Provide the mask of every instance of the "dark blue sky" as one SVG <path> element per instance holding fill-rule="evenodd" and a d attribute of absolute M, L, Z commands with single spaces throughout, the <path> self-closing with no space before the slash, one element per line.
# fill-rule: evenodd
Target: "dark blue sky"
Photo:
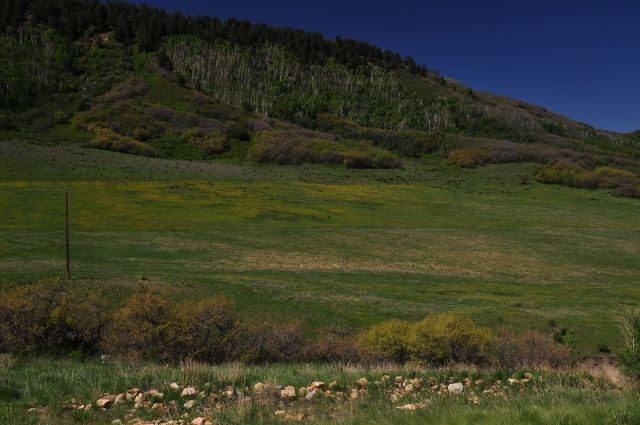
<path fill-rule="evenodd" d="M 331 39 L 338 35 L 368 42 L 412 58 L 446 76 L 460 81 L 476 90 L 488 91 L 530 102 L 602 129 L 624 132 L 640 129 L 640 0 L 527 0 L 455 0 L 451 1 L 407 0 L 148 0 L 135 2 L 159 6 L 169 11 L 177 10 L 194 15 L 208 14 L 224 20 L 228 17 L 319 32 Z"/>

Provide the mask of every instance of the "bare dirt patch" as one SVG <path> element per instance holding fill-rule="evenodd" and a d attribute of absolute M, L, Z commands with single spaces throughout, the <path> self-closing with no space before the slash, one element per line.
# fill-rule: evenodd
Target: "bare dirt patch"
<path fill-rule="evenodd" d="M 600 378 L 606 378 L 619 387 L 624 387 L 629 384 L 628 380 L 620 371 L 620 362 L 616 359 L 611 358 L 607 356 L 599 356 L 601 357 L 587 358 L 577 363 L 577 369 L 586 372 L 595 377 Z"/>

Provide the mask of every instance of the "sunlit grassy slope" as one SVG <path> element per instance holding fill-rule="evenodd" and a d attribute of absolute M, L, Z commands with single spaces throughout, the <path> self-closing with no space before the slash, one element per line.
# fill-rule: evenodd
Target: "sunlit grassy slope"
<path fill-rule="evenodd" d="M 521 185 L 517 176 L 530 173 L 531 164 L 490 165 L 472 170 L 443 165 L 440 157 L 406 160 L 404 170 L 357 170 L 317 165 L 287 166 L 215 162 L 192 162 L 145 158 L 88 149 L 72 144 L 40 145 L 14 140 L 0 143 L 0 281 L 9 282 L 64 275 L 64 187 L 69 188 L 72 284 L 90 289 L 102 289 L 115 296 L 128 293 L 143 276 L 153 284 L 171 288 L 176 297 L 199 298 L 222 292 L 232 296 L 244 311 L 274 317 L 300 318 L 312 325 L 341 320 L 359 327 L 394 317 L 416 320 L 433 311 L 457 311 L 492 327 L 506 326 L 550 331 L 549 320 L 576 331 L 579 351 L 594 354 L 599 343 L 618 348 L 617 318 L 623 309 L 640 304 L 640 213 L 640 201 L 599 192 L 538 184 Z"/>

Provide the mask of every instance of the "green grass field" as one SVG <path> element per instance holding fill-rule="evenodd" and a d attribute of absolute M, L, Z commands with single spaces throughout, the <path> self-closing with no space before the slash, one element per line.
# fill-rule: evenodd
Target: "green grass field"
<path fill-rule="evenodd" d="M 3 424 L 61 424 L 78 423 L 106 425 L 117 419 L 125 423 L 137 423 L 126 418 L 127 413 L 140 420 L 163 419 L 163 423 L 179 418 L 189 423 L 194 417 L 203 416 L 214 419 L 216 424 L 283 424 L 284 415 L 304 414 L 303 423 L 322 424 L 504 424 L 612 424 L 637 424 L 640 419 L 640 407 L 637 390 L 619 391 L 611 382 L 581 373 L 535 371 L 527 384 L 508 384 L 510 377 L 521 379 L 525 372 L 487 371 L 460 368 L 444 370 L 432 370 L 414 367 L 367 369 L 330 365 L 279 365 L 264 367 L 229 364 L 212 367 L 188 363 L 177 367 L 113 361 L 94 361 L 84 362 L 42 359 L 26 361 L 7 356 L 0 356 L 3 379 L 0 383 L 0 419 Z M 164 394 L 153 401 L 169 406 L 171 400 L 178 400 L 177 408 L 163 414 L 153 409 L 132 409 L 133 402 L 107 409 L 78 410 L 71 407 L 93 403 L 104 394 L 119 394 L 135 387 L 143 391 L 158 390 Z M 325 390 L 331 386 L 332 394 L 318 395 L 309 401 L 304 397 L 281 399 L 279 392 L 258 394 L 253 389 L 256 384 L 292 386 L 297 389 L 322 380 Z M 406 392 L 395 399 L 389 396 L 398 386 L 396 376 L 422 381 L 421 389 Z M 459 395 L 443 393 L 429 387 L 469 379 L 471 384 Z M 181 388 L 192 386 L 206 395 L 191 397 L 198 401 L 195 408 L 189 410 L 181 407 L 187 398 L 180 396 Z M 356 381 L 364 376 L 370 383 L 357 399 L 350 398 L 351 390 L 361 388 Z M 397 408 L 409 404 L 416 405 L 416 410 L 404 411 Z M 173 381 L 182 387 L 178 390 L 169 388 Z M 233 388 L 233 396 L 224 395 L 229 388 Z M 213 403 L 209 402 L 211 394 L 217 397 Z M 278 417 L 277 411 L 285 412 Z"/>
<path fill-rule="evenodd" d="M 594 355 L 598 344 L 619 348 L 617 321 L 622 310 L 640 305 L 639 281 L 640 277 L 640 201 L 600 192 L 537 184 L 521 185 L 517 176 L 530 173 L 531 164 L 491 165 L 470 170 L 444 165 L 439 157 L 405 160 L 404 170 L 357 170 L 317 165 L 286 166 L 230 162 L 194 162 L 145 158 L 83 148 L 76 144 L 40 144 L 11 140 L 0 143 L 0 282 L 31 281 L 64 274 L 64 186 L 69 189 L 72 282 L 73 286 L 119 295 L 129 294 L 140 279 L 172 290 L 175 297 L 197 299 L 221 292 L 234 298 L 244 313 L 274 318 L 298 318 L 313 326 L 341 320 L 358 327 L 395 317 L 416 320 L 431 312 L 456 311 L 493 328 L 504 326 L 550 332 L 549 320 L 576 331 L 579 354 Z"/>

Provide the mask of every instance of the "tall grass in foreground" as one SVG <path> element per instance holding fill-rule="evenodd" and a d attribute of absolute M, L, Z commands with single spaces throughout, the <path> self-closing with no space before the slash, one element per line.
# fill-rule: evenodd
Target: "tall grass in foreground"
<path fill-rule="evenodd" d="M 547 424 L 636 424 L 640 422 L 640 402 L 635 388 L 618 389 L 608 381 L 577 372 L 528 371 L 533 376 L 528 382 L 509 384 L 507 379 L 521 379 L 527 371 L 464 369 L 433 369 L 389 366 L 371 369 L 334 365 L 292 364 L 261 367 L 230 364 L 216 366 L 188 363 L 175 367 L 107 360 L 87 362 L 41 359 L 28 360 L 4 355 L 0 357 L 0 424 L 52 424 L 71 423 L 108 424 L 115 419 L 122 419 L 133 407 L 126 404 L 103 411 L 73 410 L 69 405 L 93 403 L 104 393 L 117 394 L 134 387 L 144 391 L 154 388 L 165 394 L 157 402 L 168 404 L 170 400 L 178 400 L 179 415 L 189 414 L 182 419 L 189 422 L 197 416 L 207 416 L 225 424 L 281 424 L 284 416 L 274 414 L 278 409 L 292 415 L 303 413 L 306 423 L 352 424 L 379 423 L 410 424 L 426 423 Z M 327 388 L 331 382 L 332 395 L 319 395 L 309 400 L 304 397 L 280 398 L 278 393 L 258 395 L 252 388 L 258 381 L 267 385 L 290 385 L 296 388 L 303 387 L 314 381 L 324 381 Z M 193 386 L 206 393 L 193 410 L 182 409 L 181 391 L 168 387 L 173 381 L 182 387 Z M 393 401 L 389 394 L 397 387 L 396 376 L 406 379 L 422 379 L 422 389 L 403 394 Z M 467 378 L 471 383 L 461 395 L 432 390 L 430 386 L 452 382 L 463 382 Z M 169 419 L 156 411 L 139 408 L 134 415 L 141 419 Z M 358 389 L 357 380 L 364 377 L 370 382 L 358 398 L 353 399 L 348 395 L 352 389 Z M 405 411 L 396 408 L 408 404 L 418 405 L 417 410 Z M 206 401 L 215 396 L 215 404 Z M 28 411 L 36 406 L 42 409 Z M 232 395 L 225 395 L 230 388 Z"/>

